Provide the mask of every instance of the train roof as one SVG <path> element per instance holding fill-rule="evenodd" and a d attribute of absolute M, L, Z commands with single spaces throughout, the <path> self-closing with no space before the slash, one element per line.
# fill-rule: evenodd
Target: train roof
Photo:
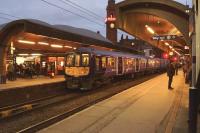
<path fill-rule="evenodd" d="M 82 48 L 78 48 L 77 51 L 84 52 L 95 53 L 93 54 L 100 55 L 109 56 L 118 57 L 122 57 L 137 58 L 149 58 L 145 56 L 132 54 L 123 52 L 111 51 L 106 50 L 102 50 L 94 48 L 80 47 Z"/>

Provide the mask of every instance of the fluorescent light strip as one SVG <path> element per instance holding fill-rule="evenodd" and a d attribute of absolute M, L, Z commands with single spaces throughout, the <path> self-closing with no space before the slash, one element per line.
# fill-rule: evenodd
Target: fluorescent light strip
<path fill-rule="evenodd" d="M 63 46 L 66 48 L 72 48 L 74 47 L 68 46 Z"/>
<path fill-rule="evenodd" d="M 63 46 L 62 45 L 52 44 L 51 47 L 56 48 L 63 48 Z"/>
<path fill-rule="evenodd" d="M 30 54 L 17 54 L 20 56 L 28 56 Z"/>
<path fill-rule="evenodd" d="M 19 43 L 29 44 L 33 45 L 37 43 L 34 42 L 25 40 L 18 40 Z"/>
<path fill-rule="evenodd" d="M 165 42 L 165 45 L 168 46 L 169 46 L 169 43 Z"/>
<path fill-rule="evenodd" d="M 43 54 L 37 53 L 34 53 L 30 55 L 34 56 L 41 56 Z"/>
<path fill-rule="evenodd" d="M 49 45 L 49 43 L 43 42 L 38 42 L 38 44 L 43 45 Z"/>
<path fill-rule="evenodd" d="M 148 29 L 147 30 L 152 34 L 155 34 L 154 30 L 150 27 L 147 25 L 144 26 Z"/>

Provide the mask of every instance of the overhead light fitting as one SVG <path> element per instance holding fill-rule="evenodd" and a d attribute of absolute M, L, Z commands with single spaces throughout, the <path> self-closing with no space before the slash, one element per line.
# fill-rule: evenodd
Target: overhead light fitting
<path fill-rule="evenodd" d="M 38 42 L 38 44 L 43 45 L 49 45 L 49 43 L 43 42 Z"/>
<path fill-rule="evenodd" d="M 166 44 L 164 45 L 169 46 L 169 43 L 167 42 L 164 43 Z"/>
<path fill-rule="evenodd" d="M 51 47 L 56 48 L 63 48 L 63 46 L 61 45 L 52 44 Z"/>
<path fill-rule="evenodd" d="M 32 41 L 22 40 L 18 40 L 19 43 L 29 44 L 33 45 L 36 44 L 36 43 Z"/>
<path fill-rule="evenodd" d="M 63 46 L 66 48 L 72 48 L 74 47 L 68 46 Z"/>
<path fill-rule="evenodd" d="M 30 55 L 34 56 L 41 56 L 43 54 L 37 53 L 34 53 Z"/>
<path fill-rule="evenodd" d="M 172 56 L 172 55 L 175 53 L 171 52 L 168 54 Z"/>
<path fill-rule="evenodd" d="M 147 30 L 152 34 L 155 34 L 155 32 L 152 28 L 147 25 L 144 26 L 148 29 Z"/>

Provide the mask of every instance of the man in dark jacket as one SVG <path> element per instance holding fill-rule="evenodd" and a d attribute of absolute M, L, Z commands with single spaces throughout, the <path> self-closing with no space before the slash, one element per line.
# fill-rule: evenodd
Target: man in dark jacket
<path fill-rule="evenodd" d="M 168 85 L 168 89 L 173 89 L 171 86 L 173 79 L 174 74 L 175 76 L 175 68 L 173 64 L 171 63 L 173 62 L 170 62 L 167 68 L 167 75 L 169 78 Z"/>

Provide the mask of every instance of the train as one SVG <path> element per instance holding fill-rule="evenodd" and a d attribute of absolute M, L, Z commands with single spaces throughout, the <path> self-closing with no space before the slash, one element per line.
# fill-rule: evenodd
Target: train
<path fill-rule="evenodd" d="M 167 59 L 156 58 L 152 58 L 141 55 L 137 55 L 129 53 L 113 51 L 96 49 L 97 48 L 81 47 L 71 52 L 67 53 L 66 52 L 65 63 L 65 77 L 66 87 L 69 89 L 75 89 L 79 88 L 81 90 L 89 90 L 110 82 L 113 79 L 119 77 L 129 77 L 133 78 L 137 75 L 141 75 L 158 72 L 166 70 L 166 68 L 169 62 Z"/>

